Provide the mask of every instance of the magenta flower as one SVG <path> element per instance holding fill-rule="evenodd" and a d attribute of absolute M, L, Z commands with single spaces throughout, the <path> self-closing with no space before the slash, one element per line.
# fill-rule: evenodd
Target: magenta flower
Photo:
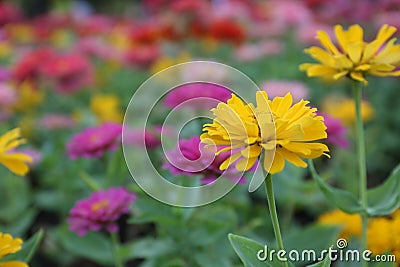
<path fill-rule="evenodd" d="M 335 146 L 337 146 L 343 148 L 348 148 L 350 144 L 347 138 L 346 139 L 347 128 L 343 125 L 342 121 L 327 114 L 324 114 L 320 113 L 318 114 L 324 117 L 324 122 L 327 128 L 327 142 Z"/>
<path fill-rule="evenodd" d="M 70 140 L 67 145 L 67 153 L 70 158 L 75 159 L 79 157 L 90 158 L 97 157 L 101 157 L 106 151 L 110 151 L 115 150 L 120 142 L 121 138 L 122 130 L 122 125 L 117 123 L 110 122 L 106 122 L 99 126 L 86 128 L 82 132 L 75 135 Z"/>
<path fill-rule="evenodd" d="M 67 221 L 70 227 L 70 230 L 75 232 L 81 236 L 85 235 L 88 231 L 98 231 L 104 228 L 110 232 L 117 232 L 119 228 L 116 222 L 120 217 L 123 214 L 129 213 L 129 207 L 136 199 L 136 195 L 123 188 L 110 188 L 110 189 L 99 191 L 91 194 L 88 198 L 78 201 L 70 211 L 69 217 Z"/>
<path fill-rule="evenodd" d="M 222 86 L 215 84 L 210 83 L 196 82 L 182 85 L 176 88 L 169 92 L 164 100 L 165 105 L 170 108 L 174 108 L 188 100 L 192 100 L 188 105 L 184 105 L 196 109 L 210 109 L 215 106 L 217 101 L 224 102 L 231 97 L 231 92 L 226 88 Z"/>
<path fill-rule="evenodd" d="M 205 144 L 201 143 L 199 137 L 195 136 L 185 140 L 180 140 L 177 148 L 167 152 L 168 161 L 163 166 L 163 168 L 169 170 L 174 175 L 184 175 L 191 176 L 202 175 L 201 182 L 204 184 L 212 183 L 223 174 L 231 180 L 235 182 L 239 180 L 239 183 L 245 183 L 246 181 L 241 172 L 239 172 L 233 167 L 221 172 L 219 166 L 230 156 L 230 152 L 225 152 L 216 156 L 212 150 L 205 148 Z"/>

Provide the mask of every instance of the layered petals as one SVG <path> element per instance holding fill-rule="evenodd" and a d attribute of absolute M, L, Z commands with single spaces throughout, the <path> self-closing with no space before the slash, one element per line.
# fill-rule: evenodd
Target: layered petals
<path fill-rule="evenodd" d="M 363 29 L 356 24 L 349 27 L 348 30 L 344 30 L 341 25 L 336 25 L 334 29 L 338 47 L 333 43 L 328 34 L 322 31 L 317 31 L 317 36 L 323 48 L 313 46 L 304 50 L 320 64 L 305 63 L 300 65 L 300 70 L 306 71 L 308 77 L 314 77 L 318 76 L 330 79 L 337 80 L 343 77 L 348 77 L 352 79 L 363 83 L 367 85 L 366 75 L 383 76 L 400 76 L 400 71 L 395 69 L 400 66 L 400 45 L 395 44 L 396 38 L 389 39 L 396 32 L 396 28 L 388 25 L 383 25 L 374 40 L 368 43 L 363 40 Z"/>
<path fill-rule="evenodd" d="M 221 171 L 234 163 L 237 170 L 245 171 L 252 167 L 263 152 L 264 157 L 263 166 L 266 171 L 272 174 L 283 171 L 286 160 L 298 167 L 304 167 L 308 166 L 301 158 L 316 158 L 324 155 L 328 156 L 329 149 L 325 144 L 313 142 L 327 137 L 325 125 L 323 121 L 323 117 L 316 114 L 316 108 L 308 107 L 309 101 L 302 100 L 293 105 L 293 99 L 290 93 L 282 97 L 276 97 L 270 101 L 265 90 L 256 93 L 257 108 L 250 104 L 246 104 L 235 95 L 225 103 L 220 103 L 217 108 L 212 110 L 215 116 L 213 123 L 205 125 L 201 140 L 208 145 L 223 145 L 228 146 L 216 152 L 235 151 L 220 166 Z"/>

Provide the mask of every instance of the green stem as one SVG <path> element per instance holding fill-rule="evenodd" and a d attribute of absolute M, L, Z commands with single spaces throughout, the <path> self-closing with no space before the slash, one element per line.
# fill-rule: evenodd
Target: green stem
<path fill-rule="evenodd" d="M 359 179 L 359 192 L 360 202 L 362 206 L 363 210 L 360 214 L 362 222 L 361 248 L 363 250 L 367 250 L 367 235 L 368 217 L 366 212 L 367 206 L 367 184 L 366 165 L 365 146 L 363 125 L 362 116 L 361 106 L 362 102 L 362 85 L 358 82 L 354 82 L 354 97 L 356 112 L 356 129 L 357 135 L 358 157 Z M 362 266 L 364 267 L 368 266 L 367 262 L 363 260 Z"/>
<path fill-rule="evenodd" d="M 113 252 L 115 264 L 116 267 L 124 267 L 122 260 L 120 257 L 119 252 L 119 239 L 116 232 L 115 234 L 114 232 L 112 233 L 110 233 L 112 245 Z"/>
<path fill-rule="evenodd" d="M 93 191 L 98 191 L 102 189 L 94 180 L 90 175 L 83 171 L 79 173 L 79 175 L 83 182 Z"/>
<path fill-rule="evenodd" d="M 265 179 L 265 184 L 269 208 L 275 237 L 276 238 L 279 250 L 284 250 L 283 241 L 281 234 L 279 222 L 277 214 L 277 213 L 274 194 L 272 178 L 271 174 L 268 173 Z M 283 262 L 283 266 L 288 267 L 288 263 L 287 262 Z"/>

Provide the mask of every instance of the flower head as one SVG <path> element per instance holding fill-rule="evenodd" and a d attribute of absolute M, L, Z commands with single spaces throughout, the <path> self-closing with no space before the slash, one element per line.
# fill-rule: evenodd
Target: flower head
<path fill-rule="evenodd" d="M 42 65 L 41 70 L 42 74 L 47 78 L 49 78 L 54 82 L 55 88 L 61 92 L 68 93 L 74 92 L 84 86 L 90 85 L 93 81 L 93 72 L 92 67 L 90 63 L 87 58 L 77 53 L 69 53 L 71 54 L 56 55 L 51 58 Z"/>
<path fill-rule="evenodd" d="M 325 213 L 321 215 L 318 219 L 318 223 L 325 225 L 339 225 L 342 227 L 340 235 L 342 238 L 349 239 L 353 236 L 361 236 L 361 217 L 357 214 L 348 214 L 340 210 L 334 210 Z"/>
<path fill-rule="evenodd" d="M 14 129 L 9 131 L 4 134 L 5 135 L 0 136 L 0 163 L 6 167 L 12 172 L 18 175 L 25 175 L 29 170 L 28 163 L 32 163 L 32 157 L 23 153 L 12 151 L 18 146 L 25 143 L 25 139 L 20 139 L 21 131 L 18 127 Z"/>
<path fill-rule="evenodd" d="M 217 153 L 233 150 L 232 155 L 219 166 L 222 171 L 235 162 L 237 170 L 248 170 L 254 165 L 264 149 L 265 153 L 263 165 L 265 170 L 272 174 L 282 171 L 286 160 L 299 167 L 304 167 L 308 165 L 300 158 L 317 158 L 329 151 L 327 146 L 321 143 L 311 142 L 327 137 L 326 130 L 322 117 L 315 114 L 317 108 L 310 108 L 304 99 L 292 106 L 292 97 L 290 92 L 283 97 L 279 97 L 269 100 L 266 92 L 261 91 L 256 93 L 257 107 L 252 104 L 246 104 L 234 94 L 226 103 L 219 103 L 217 107 L 211 110 L 215 116 L 213 123 L 205 125 L 201 140 L 208 145 L 226 146 Z M 276 151 L 271 165 L 271 154 Z"/>
<path fill-rule="evenodd" d="M 202 175 L 201 182 L 205 184 L 215 181 L 219 177 L 223 175 L 233 181 L 245 182 L 245 179 L 241 177 L 243 173 L 237 171 L 232 165 L 225 171 L 220 170 L 219 167 L 231 154 L 228 152 L 221 153 L 217 155 L 212 151 L 206 148 L 204 144 L 200 142 L 200 137 L 195 136 L 188 139 L 180 140 L 177 148 L 169 151 L 167 151 L 168 162 L 163 165 L 163 168 L 170 170 L 172 174 L 177 175 L 183 174 L 189 176 Z"/>
<path fill-rule="evenodd" d="M 71 209 L 68 221 L 71 231 L 75 231 L 79 235 L 84 235 L 89 231 L 98 231 L 103 228 L 107 229 L 110 232 L 114 232 L 118 231 L 118 226 L 116 222 L 121 215 L 129 212 L 129 207 L 136 199 L 136 195 L 123 188 L 112 188 L 96 192 L 89 196 L 89 198 L 83 199 L 77 202 L 73 208 Z"/>
<path fill-rule="evenodd" d="M 343 29 L 340 25 L 335 25 L 335 33 L 339 46 L 335 46 L 326 32 L 322 31 L 317 31 L 317 37 L 324 48 L 314 46 L 304 50 L 320 63 L 305 63 L 300 65 L 300 69 L 307 72 L 308 77 L 320 76 L 336 80 L 347 76 L 354 80 L 362 82 L 366 85 L 368 83 L 366 79 L 367 74 L 378 76 L 400 76 L 400 70 L 395 69 L 400 65 L 400 45 L 395 44 L 396 38 L 388 39 L 397 31 L 394 26 L 383 25 L 380 29 L 374 41 L 368 43 L 363 40 L 363 28 L 356 24 L 349 27 L 347 31 Z"/>
<path fill-rule="evenodd" d="M 325 100 L 323 104 L 323 108 L 324 112 L 330 115 L 334 118 L 338 119 L 345 125 L 353 125 L 356 117 L 355 112 L 355 103 L 351 98 L 331 97 Z M 366 100 L 362 100 L 361 105 L 361 113 L 362 119 L 365 123 L 370 120 L 374 117 L 374 110 L 371 104 Z"/>
<path fill-rule="evenodd" d="M 90 106 L 90 107 L 92 111 L 98 118 L 101 122 L 108 121 L 117 122 L 121 122 L 123 117 L 123 115 L 119 109 L 120 107 L 120 103 L 119 98 L 115 95 L 96 95 L 91 99 Z"/>
<path fill-rule="evenodd" d="M 120 124 L 110 122 L 106 122 L 99 126 L 95 127 L 90 127 L 85 129 L 80 133 L 73 136 L 67 145 L 67 152 L 69 157 L 73 159 L 80 157 L 90 158 L 95 157 L 100 157 L 107 151 L 116 149 L 119 142 L 120 142 L 122 130 L 122 125 Z"/>
<path fill-rule="evenodd" d="M 14 238 L 9 234 L 5 234 L 1 232 L 0 233 L 0 266 L 9 267 L 27 267 L 29 266 L 25 263 L 20 261 L 1 261 L 2 258 L 10 254 L 12 254 L 20 250 L 23 243 L 22 239 L 18 238 Z"/>

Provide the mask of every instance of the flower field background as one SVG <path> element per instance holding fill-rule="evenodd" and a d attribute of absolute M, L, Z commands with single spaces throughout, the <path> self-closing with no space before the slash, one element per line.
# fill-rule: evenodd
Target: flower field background
<path fill-rule="evenodd" d="M 257 259 L 257 251 L 267 244 L 269 248 L 291 250 L 314 249 L 317 253 L 334 245 L 340 237 L 346 240 L 348 249 L 370 249 L 374 255 L 395 255 L 396 262 L 369 262 L 368 266 L 399 266 L 400 260 L 400 86 L 400 47 L 396 41 L 400 30 L 400 0 L 365 1 L 323 0 L 233 0 L 56 1 L 0 1 L 0 267 L 49 266 L 235 267 L 282 266 L 279 261 L 263 262 Z M 214 61 L 231 66 L 244 73 L 260 87 L 261 92 L 254 92 L 254 103 L 248 103 L 223 86 L 207 83 L 184 84 L 163 96 L 157 104 L 150 97 L 144 106 L 155 106 L 145 129 L 123 126 L 125 110 L 136 90 L 151 76 L 171 66 L 195 60 Z M 170 182 L 184 186 L 200 186 L 224 179 L 237 184 L 226 196 L 208 205 L 192 208 L 174 207 L 160 202 L 145 193 L 131 176 L 124 158 L 121 140 L 138 158 L 146 150 L 157 171 Z M 221 102 L 198 101 L 180 110 L 209 115 L 210 119 L 200 118 L 187 123 L 181 131 L 163 124 L 168 114 L 183 103 L 201 97 L 213 98 Z M 288 266 L 367 266 L 365 262 L 306 260 L 291 261 Z M 198 75 L 223 81 L 227 72 L 211 72 L 205 68 L 193 68 L 175 75 L 189 78 Z M 249 194 L 249 183 L 257 167 L 264 168 L 266 185 Z M 163 153 L 161 135 L 180 137 L 174 148 Z M 269 123 L 275 127 L 274 134 L 266 134 Z M 217 144 L 217 152 L 209 149 L 211 144 Z M 274 218 L 274 200 L 278 212 Z M 270 112 L 271 117 L 263 117 L 264 112 Z M 269 150 L 275 157 L 267 158 Z"/>

